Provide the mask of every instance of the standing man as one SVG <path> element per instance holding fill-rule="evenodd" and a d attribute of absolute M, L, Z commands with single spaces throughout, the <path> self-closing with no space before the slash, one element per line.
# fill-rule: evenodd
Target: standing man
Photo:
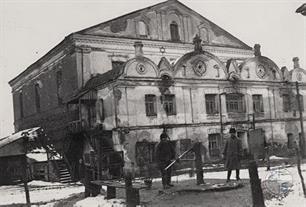
<path fill-rule="evenodd" d="M 166 170 L 165 169 L 171 162 L 175 157 L 175 152 L 174 147 L 173 147 L 165 130 L 164 129 L 162 133 L 160 136 L 160 142 L 157 147 L 156 152 L 156 156 L 159 168 L 161 172 L 162 176 L 162 180 L 163 188 L 166 189 L 173 186 L 171 183 L 171 167 Z"/>
<path fill-rule="evenodd" d="M 237 181 L 240 180 L 239 174 L 239 170 L 241 166 L 240 161 L 240 160 L 242 153 L 242 146 L 241 142 L 237 137 L 235 128 L 230 128 L 229 133 L 230 133 L 230 137 L 226 142 L 223 154 L 224 154 L 225 162 L 225 168 L 227 168 L 227 182 L 230 182 L 230 178 L 232 170 L 236 170 L 236 177 Z"/>
<path fill-rule="evenodd" d="M 197 185 L 205 184 L 204 179 L 203 172 L 204 174 L 203 167 L 203 163 L 206 158 L 207 160 L 207 156 L 206 155 L 207 151 L 205 147 L 203 145 L 197 137 L 196 141 L 191 149 L 195 154 L 195 161 L 196 171 Z"/>

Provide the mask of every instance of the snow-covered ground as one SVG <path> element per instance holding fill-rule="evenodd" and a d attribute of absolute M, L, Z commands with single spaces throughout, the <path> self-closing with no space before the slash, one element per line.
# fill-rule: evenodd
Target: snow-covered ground
<path fill-rule="evenodd" d="M 277 207 L 282 206 L 286 207 L 297 206 L 306 206 L 306 199 L 303 195 L 300 178 L 298 174 L 296 166 L 281 166 L 277 167 L 273 167 L 270 171 L 266 171 L 266 168 L 262 167 L 258 169 L 260 179 L 264 182 L 271 179 L 275 179 L 274 172 L 278 172 L 279 169 L 286 173 L 277 178 L 280 181 L 288 181 L 293 184 L 289 186 L 289 194 L 285 197 L 280 196 L 271 200 L 266 200 L 266 207 Z M 84 192 L 84 187 L 79 184 L 70 184 L 52 183 L 40 181 L 33 181 L 29 183 L 31 202 L 35 203 L 44 202 L 48 204 L 40 205 L 42 207 L 53 207 L 56 200 L 59 200 L 67 198 L 74 194 Z M 16 185 L 14 186 L 0 186 L 0 205 L 6 205 L 16 203 L 25 203 L 25 195 L 23 185 Z M 124 201 L 119 199 L 105 200 L 103 195 L 95 197 L 86 198 L 75 203 L 73 207 L 118 207 L 124 206 Z M 208 172 L 204 174 L 204 179 L 226 179 L 226 171 L 222 171 L 218 172 Z M 173 180 L 183 181 L 193 179 L 187 174 L 178 176 L 174 176 Z M 240 175 L 241 179 L 249 179 L 248 170 L 241 170 Z M 306 164 L 302 164 L 302 172 L 306 180 Z M 160 181 L 162 179 L 156 178 L 154 182 Z M 232 177 L 235 178 L 235 172 L 233 172 Z"/>
<path fill-rule="evenodd" d="M 125 201 L 121 199 L 114 199 L 106 200 L 103 195 L 99 195 L 95 197 L 89 197 L 77 202 L 78 203 L 74 204 L 74 207 L 122 207 L 126 206 L 124 203 Z"/>
<path fill-rule="evenodd" d="M 31 203 L 48 202 L 52 202 L 56 200 L 59 200 L 67 198 L 74 194 L 84 192 L 84 186 L 78 183 L 76 184 L 70 184 L 54 183 L 39 181 L 33 181 L 28 184 L 30 191 L 30 199 Z M 24 189 L 23 185 L 12 185 L 10 186 L 0 186 L 0 205 L 16 204 L 21 203 L 25 203 L 26 201 Z M 53 206 L 51 205 L 46 205 L 46 207 Z"/>

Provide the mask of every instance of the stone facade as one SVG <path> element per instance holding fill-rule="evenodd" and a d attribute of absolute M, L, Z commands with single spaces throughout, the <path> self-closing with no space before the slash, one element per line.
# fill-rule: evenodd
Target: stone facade
<path fill-rule="evenodd" d="M 16 131 L 35 126 L 44 127 L 51 141 L 52 139 L 60 151 L 63 147 L 62 140 L 68 136 L 73 136 L 81 131 L 99 130 L 112 132 L 111 137 L 115 150 L 124 151 L 125 157 L 137 166 L 141 156 L 154 163 L 154 144 L 158 142 L 163 128 L 167 128 L 168 135 L 176 145 L 178 154 L 196 139 L 201 140 L 208 150 L 208 157 L 219 157 L 228 128 L 235 126 L 238 130 L 238 136 L 242 139 L 244 150 L 248 152 L 248 131 L 254 121 L 256 128 L 263 128 L 267 141 L 287 144 L 289 135 L 297 138 L 300 131 L 297 108 L 294 96 L 295 92 L 294 85 L 289 83 L 297 81 L 300 83 L 300 94 L 305 94 L 306 71 L 300 68 L 296 58 L 294 69 L 289 72 L 285 67 L 281 69 L 270 59 L 260 54 L 260 46 L 256 45 L 253 49 L 221 28 L 179 2 L 174 0 L 165 2 L 119 17 L 72 34 L 67 37 L 43 57 L 10 82 L 13 94 Z"/>

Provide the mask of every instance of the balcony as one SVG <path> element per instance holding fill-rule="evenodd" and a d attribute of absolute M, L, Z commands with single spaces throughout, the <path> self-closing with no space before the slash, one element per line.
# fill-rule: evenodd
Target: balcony
<path fill-rule="evenodd" d="M 84 131 L 88 128 L 86 122 L 83 120 L 74 120 L 76 121 L 72 121 L 67 124 L 67 126 L 68 132 L 73 134 L 80 133 Z"/>

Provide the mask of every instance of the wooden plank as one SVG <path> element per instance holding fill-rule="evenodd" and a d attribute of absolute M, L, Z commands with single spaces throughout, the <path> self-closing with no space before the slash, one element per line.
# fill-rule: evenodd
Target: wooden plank
<path fill-rule="evenodd" d="M 96 181 L 92 181 L 90 182 L 96 185 L 105 186 L 106 186 L 118 188 L 125 188 L 125 184 L 123 183 L 121 183 L 117 181 L 110 181 L 98 180 L 94 180 Z M 133 183 L 133 188 L 138 189 L 145 189 L 146 187 L 147 186 L 136 183 Z"/>

